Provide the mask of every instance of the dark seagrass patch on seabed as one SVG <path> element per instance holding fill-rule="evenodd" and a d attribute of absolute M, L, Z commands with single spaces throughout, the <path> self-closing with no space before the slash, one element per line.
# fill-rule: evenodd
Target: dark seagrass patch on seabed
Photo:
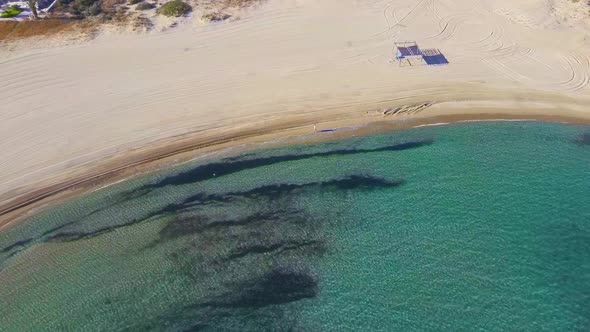
<path fill-rule="evenodd" d="M 192 169 L 166 178 L 158 182 L 143 186 L 132 191 L 119 194 L 116 201 L 108 207 L 96 209 L 75 220 L 71 220 L 52 229 L 46 231 L 36 239 L 32 238 L 18 241 L 4 248 L 0 249 L 0 253 L 7 253 L 9 257 L 25 249 L 34 243 L 56 241 L 73 241 L 90 238 L 113 231 L 122 227 L 128 227 L 165 213 L 174 213 L 183 208 L 190 208 L 189 201 L 194 201 L 197 206 L 218 201 L 225 202 L 236 199 L 240 194 L 209 195 L 200 193 L 186 199 L 180 204 L 173 203 L 158 211 L 154 211 L 130 220 L 123 220 L 117 224 L 99 227 L 88 231 L 79 230 L 78 226 L 84 223 L 88 217 L 103 212 L 109 208 L 147 195 L 155 188 L 168 185 L 179 185 L 201 181 L 230 174 L 244 170 L 284 162 L 302 160 L 317 157 L 350 155 L 354 154 L 390 151 L 400 151 L 422 147 L 433 143 L 433 139 L 423 139 L 410 141 L 373 148 L 361 148 L 339 149 L 328 151 L 274 156 L 248 159 L 244 160 L 240 157 L 229 157 L 220 161 L 198 166 Z M 372 186 L 368 183 L 371 179 L 361 175 L 364 179 L 359 178 L 359 175 L 354 175 L 346 179 L 308 184 L 312 186 L 319 185 L 340 187 L 348 185 L 355 187 L 354 181 L 363 180 L 367 189 Z M 252 190 L 250 195 L 272 195 L 273 188 L 279 192 L 297 190 L 303 188 L 296 184 L 278 184 Z M 373 185 L 380 186 L 376 181 Z M 56 233 L 61 228 L 62 232 Z M 249 193 L 243 193 L 243 197 Z"/>
<path fill-rule="evenodd" d="M 215 203 L 229 203 L 241 199 L 274 198 L 290 194 L 298 190 L 303 190 L 311 188 L 349 190 L 367 190 L 396 187 L 403 184 L 404 180 L 393 180 L 362 174 L 322 181 L 297 184 L 277 184 L 265 185 L 241 192 L 232 192 L 217 194 L 198 193 L 188 197 L 180 203 L 170 204 L 159 210 L 149 212 L 142 216 L 128 220 L 122 219 L 120 223 L 112 225 L 100 226 L 90 230 L 76 230 L 84 224 L 84 219 L 95 214 L 100 211 L 94 211 L 81 219 L 68 222 L 44 232 L 39 239 L 32 238 L 16 242 L 4 248 L 0 249 L 0 253 L 8 253 L 13 254 L 34 243 L 40 242 L 68 242 L 86 239 L 108 233 L 123 227 L 127 227 L 169 214 L 175 214 L 182 210 Z M 207 223 L 204 217 L 195 217 L 190 224 L 176 218 L 161 234 L 170 236 L 174 234 L 180 236 L 184 234 L 191 234 L 200 230 L 204 227 L 214 227 L 218 220 L 211 224 Z M 229 225 L 233 222 L 243 222 L 247 220 L 235 221 L 230 220 L 222 221 Z M 146 194 L 143 189 L 140 195 L 133 195 L 133 200 Z M 264 219 L 264 216 L 252 216 L 255 217 Z M 178 232 L 172 232 L 175 228 Z M 123 203 L 119 201 L 116 205 Z"/>
<path fill-rule="evenodd" d="M 283 162 L 304 160 L 309 158 L 335 156 L 341 156 L 368 153 L 392 151 L 400 151 L 413 149 L 433 144 L 433 139 L 425 139 L 401 143 L 374 148 L 346 149 L 341 149 L 322 152 L 295 154 L 273 156 L 233 161 L 229 159 L 194 167 L 194 168 L 166 178 L 160 181 L 144 186 L 138 190 L 151 189 L 169 185 L 180 185 L 202 181 L 216 177 L 220 177 L 248 169 L 271 165 Z"/>
<path fill-rule="evenodd" d="M 250 212 L 229 218 L 200 210 L 184 212 L 177 218 L 169 221 L 160 232 L 161 243 L 176 241 L 175 250 L 169 253 L 169 258 L 176 270 L 172 273 L 178 278 L 186 280 L 190 288 L 186 291 L 196 294 L 192 302 L 164 313 L 157 319 L 182 331 L 186 326 L 198 330 L 258 330 L 289 331 L 297 325 L 296 315 L 288 305 L 301 300 L 317 297 L 319 293 L 319 279 L 313 271 L 314 258 L 322 257 L 328 249 L 329 240 L 323 228 L 325 224 L 324 216 L 315 216 L 300 210 L 288 194 L 273 197 L 254 195 L 227 205 L 241 205 Z M 153 326 L 158 326 L 159 322 L 155 321 Z M 255 324 L 250 327 L 241 324 Z"/>
<path fill-rule="evenodd" d="M 289 305 L 302 300 L 315 298 L 320 295 L 319 279 L 308 264 L 300 262 L 284 262 L 273 264 L 268 268 L 254 266 L 240 274 L 234 274 L 232 282 L 226 284 L 224 288 L 217 291 L 210 291 L 205 294 L 199 292 L 200 298 L 193 303 L 175 308 L 159 316 L 149 325 L 158 326 L 164 321 L 167 327 L 172 327 L 176 330 L 188 330 L 217 331 L 221 330 L 242 331 L 291 331 L 297 327 L 297 315 Z"/>
<path fill-rule="evenodd" d="M 273 204 L 268 200 L 275 200 L 298 191 L 313 188 L 320 190 L 334 189 L 339 190 L 368 190 L 384 188 L 393 188 L 404 184 L 404 180 L 393 180 L 367 175 L 353 175 L 345 177 L 316 182 L 311 182 L 299 184 L 279 184 L 265 185 L 241 192 L 230 192 L 223 194 L 197 194 L 186 199 L 180 204 L 171 209 L 178 212 L 188 208 L 193 208 L 213 203 L 221 203 L 237 202 L 239 200 L 247 200 L 251 204 Z M 189 217 L 180 214 L 166 225 L 159 234 L 164 237 L 169 238 L 193 234 L 211 228 L 220 227 L 243 226 L 252 222 L 259 222 L 267 220 L 278 220 L 280 215 L 294 214 L 293 211 L 275 210 L 262 213 L 258 212 L 241 218 L 213 219 L 202 215 L 193 215 Z M 298 220 L 297 215 L 291 216 L 291 220 Z M 295 214 L 300 213 L 295 210 Z M 256 201 L 261 199 L 265 201 Z"/>
<path fill-rule="evenodd" d="M 243 191 L 211 195 L 198 195 L 204 205 L 192 205 L 167 222 L 160 232 L 160 240 L 152 246 L 173 241 L 180 244 L 174 252 L 169 253 L 169 259 L 176 268 L 176 273 L 194 287 L 197 296 L 192 303 L 165 314 L 161 319 L 175 326 L 189 326 L 204 330 L 232 330 L 227 326 L 238 326 L 244 321 L 257 321 L 260 326 L 247 327 L 243 326 L 239 330 L 260 330 L 261 326 L 267 326 L 266 330 L 289 331 L 297 325 L 296 315 L 289 303 L 317 297 L 319 293 L 319 279 L 313 271 L 314 262 L 325 255 L 330 245 L 329 233 L 324 229 L 331 218 L 328 211 L 323 215 L 313 215 L 301 209 L 294 199 L 300 194 L 326 190 L 345 190 L 395 187 L 404 183 L 366 175 L 355 175 L 310 183 L 266 185 Z M 212 213 L 208 210 L 212 203 L 205 198 L 212 196 L 220 209 Z M 229 216 L 220 211 L 240 206 L 244 213 L 231 212 Z M 185 204 L 196 204 L 193 200 Z"/>
<path fill-rule="evenodd" d="M 22 240 L 2 250 L 9 251 L 29 246 L 31 242 L 67 242 L 88 239 L 140 223 L 162 220 L 163 225 L 156 239 L 143 250 L 151 250 L 162 244 L 173 244 L 162 247 L 173 268 L 169 276 L 187 284 L 186 293 L 195 295 L 193 301 L 163 311 L 160 317 L 140 323 L 139 329 L 151 327 L 158 329 L 164 325 L 177 330 L 219 330 L 229 326 L 239 326 L 245 317 L 258 317 L 252 329 L 264 326 L 269 330 L 292 330 L 297 324 L 291 303 L 317 297 L 319 293 L 319 278 L 313 271 L 314 264 L 330 250 L 330 238 L 325 229 L 331 218 L 328 211 L 323 215 L 312 215 L 297 204 L 299 195 L 332 192 L 366 191 L 393 188 L 403 185 L 404 181 L 359 173 L 310 182 L 264 184 L 250 189 L 217 193 L 200 192 L 137 214 L 114 219 L 107 224 L 95 222 L 93 215 L 103 213 L 103 208 L 92 211 L 80 219 L 65 222 L 44 232 L 42 238 Z M 282 162 L 317 157 L 386 151 L 399 151 L 431 144 L 433 141 L 414 141 L 372 149 L 354 149 L 260 158 L 199 166 L 172 179 L 163 179 L 153 187 L 146 186 L 120 195 L 113 204 L 117 206 L 142 198 L 159 186 L 193 183 L 251 168 Z"/>
<path fill-rule="evenodd" d="M 244 281 L 230 293 L 225 294 L 218 298 L 199 304 L 202 306 L 210 307 L 245 308 L 256 308 L 287 303 L 300 300 L 306 298 L 312 298 L 317 296 L 319 291 L 317 278 L 309 268 L 295 265 L 287 265 L 274 267 L 259 277 L 249 280 Z"/>
<path fill-rule="evenodd" d="M 580 134 L 579 137 L 574 140 L 575 143 L 579 145 L 590 145 L 590 132 L 587 132 Z"/>

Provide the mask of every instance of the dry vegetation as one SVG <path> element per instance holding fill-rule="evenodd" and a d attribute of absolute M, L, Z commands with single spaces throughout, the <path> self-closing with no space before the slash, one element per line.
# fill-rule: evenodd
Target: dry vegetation
<path fill-rule="evenodd" d="M 122 26 L 130 26 L 137 30 L 150 30 L 153 26 L 153 22 L 142 12 L 156 7 L 153 1 L 134 0 L 58 0 L 57 4 L 51 18 L 46 18 L 35 21 L 0 21 L 0 42 L 12 41 L 29 37 L 52 36 L 62 33 L 88 33 L 89 36 L 99 28 L 101 24 L 106 22 L 118 24 Z M 227 19 L 232 16 L 224 12 L 228 9 L 247 7 L 262 0 L 184 0 L 195 8 L 201 8 L 204 13 L 201 19 L 208 21 L 218 21 Z M 161 0 L 155 0 L 160 7 L 171 1 Z M 127 6 L 137 4 L 134 9 Z"/>
<path fill-rule="evenodd" d="M 222 0 L 223 4 L 228 7 L 243 7 L 251 5 L 255 3 L 255 2 L 259 2 L 259 0 Z"/>
<path fill-rule="evenodd" d="M 0 41 L 7 41 L 36 36 L 49 36 L 64 32 L 78 31 L 82 32 L 91 30 L 95 27 L 92 23 L 77 20 L 57 19 L 44 19 L 37 21 L 0 21 Z"/>

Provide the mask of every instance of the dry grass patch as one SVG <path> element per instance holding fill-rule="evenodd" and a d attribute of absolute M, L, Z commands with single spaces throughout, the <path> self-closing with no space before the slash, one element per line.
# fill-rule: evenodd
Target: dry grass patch
<path fill-rule="evenodd" d="M 230 18 L 232 16 L 230 15 L 225 13 L 217 12 L 212 12 L 214 13 L 210 13 L 203 15 L 201 19 L 206 22 L 213 22 L 222 21 Z"/>
<path fill-rule="evenodd" d="M 0 41 L 4 41 L 20 39 L 29 37 L 50 36 L 55 34 L 75 31 L 79 31 L 83 32 L 92 29 L 94 25 L 85 22 L 63 19 L 44 19 L 36 21 L 0 21 Z"/>
<path fill-rule="evenodd" d="M 223 0 L 224 5 L 228 7 L 244 7 L 249 6 L 255 3 L 260 2 L 260 0 Z"/>
<path fill-rule="evenodd" d="M 100 1 L 99 1 L 102 11 L 107 13 L 109 12 L 113 12 L 117 6 L 125 3 L 125 0 L 102 0 Z"/>

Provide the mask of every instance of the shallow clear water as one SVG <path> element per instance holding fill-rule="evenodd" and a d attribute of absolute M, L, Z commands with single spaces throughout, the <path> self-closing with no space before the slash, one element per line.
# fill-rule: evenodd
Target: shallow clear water
<path fill-rule="evenodd" d="M 429 127 L 323 143 L 252 152 L 230 158 L 182 165 L 175 169 L 121 183 L 39 214 L 0 237 L 0 331 L 40 330 L 185 330 L 222 331 L 271 330 L 280 331 L 401 330 L 515 330 L 588 331 L 590 325 L 590 127 L 528 122 L 498 122 Z"/>

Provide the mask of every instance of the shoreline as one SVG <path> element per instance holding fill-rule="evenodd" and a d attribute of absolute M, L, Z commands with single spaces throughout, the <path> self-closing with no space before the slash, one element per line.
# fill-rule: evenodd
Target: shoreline
<path fill-rule="evenodd" d="M 0 46 L 0 67 L 5 75 L 0 92 L 4 107 L 0 115 L 0 232 L 39 209 L 117 181 L 220 151 L 236 151 L 257 147 L 259 143 L 285 144 L 309 142 L 445 122 L 452 123 L 467 120 L 527 119 L 590 124 L 590 48 L 586 16 L 578 16 L 582 3 L 565 2 L 529 4 L 505 0 L 474 2 L 463 0 L 451 0 L 443 6 L 429 2 L 395 1 L 372 2 L 332 0 L 316 1 L 273 0 L 237 11 L 231 20 L 207 24 L 198 19 L 196 12 L 174 28 L 144 33 L 106 29 L 87 42 L 64 36 L 41 43 L 25 40 L 14 49 Z M 396 42 L 413 41 L 425 52 L 420 63 L 396 62 Z M 308 135 L 315 131 L 358 126 L 355 130 L 341 130 L 328 134 Z"/>
<path fill-rule="evenodd" d="M 522 110 L 496 108 L 494 112 L 482 112 L 464 113 L 451 112 L 447 114 L 443 111 L 416 116 L 400 117 L 375 116 L 371 115 L 355 118 L 309 123 L 293 123 L 275 127 L 239 130 L 234 133 L 214 135 L 208 139 L 196 138 L 189 134 L 189 137 L 165 139 L 154 144 L 154 148 L 139 148 L 101 162 L 69 172 L 70 179 L 39 187 L 13 199 L 5 199 L 0 205 L 0 234 L 32 215 L 80 196 L 94 192 L 138 176 L 143 176 L 167 167 L 172 167 L 195 160 L 234 154 L 247 151 L 296 144 L 308 144 L 345 138 L 353 136 L 361 136 L 428 126 L 436 126 L 475 122 L 518 121 L 531 121 L 561 123 L 575 125 L 590 125 L 590 116 L 561 115 L 541 112 L 532 113 Z"/>

